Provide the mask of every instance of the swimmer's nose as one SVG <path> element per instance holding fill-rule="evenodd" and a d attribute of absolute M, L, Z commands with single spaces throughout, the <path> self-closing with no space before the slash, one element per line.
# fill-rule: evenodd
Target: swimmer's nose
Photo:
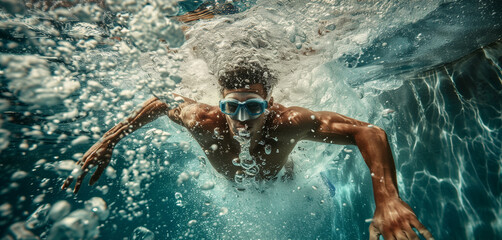
<path fill-rule="evenodd" d="M 243 122 L 250 119 L 250 118 L 249 114 L 245 110 L 241 108 L 238 113 L 237 116 L 237 120 Z"/>

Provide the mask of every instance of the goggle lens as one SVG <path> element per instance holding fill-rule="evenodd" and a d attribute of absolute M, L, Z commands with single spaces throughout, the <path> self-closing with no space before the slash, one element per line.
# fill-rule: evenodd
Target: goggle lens
<path fill-rule="evenodd" d="M 237 110 L 239 106 L 239 104 L 235 102 L 227 102 L 225 108 L 226 112 L 232 114 L 234 114 Z"/>
<path fill-rule="evenodd" d="M 262 108 L 262 104 L 260 104 L 256 102 L 249 102 L 251 103 L 246 103 L 246 105 L 245 105 L 247 108 L 251 113 L 252 114 L 260 114 L 265 110 L 263 109 Z"/>

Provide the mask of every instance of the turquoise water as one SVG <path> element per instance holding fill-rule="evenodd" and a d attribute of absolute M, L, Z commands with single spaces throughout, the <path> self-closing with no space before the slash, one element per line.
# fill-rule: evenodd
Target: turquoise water
<path fill-rule="evenodd" d="M 170 102 L 168 92 L 173 91 L 209 104 L 216 104 L 219 96 L 214 75 L 223 65 L 237 61 L 238 56 L 253 56 L 276 71 L 279 81 L 273 93 L 276 103 L 333 111 L 378 125 L 388 132 L 396 163 L 400 194 L 437 239 L 498 239 L 502 237 L 501 186 L 501 97 L 502 5 L 497 1 L 411 1 L 403 4 L 390 1 L 234 1 L 237 13 L 189 23 L 187 30 L 169 17 L 192 11 L 204 1 L 183 1 L 180 7 L 161 1 L 137 1 L 135 5 L 109 0 L 106 4 L 80 3 L 68 8 L 1 2 L 0 23 L 0 78 L 1 82 L 0 159 L 1 168 L 0 235 L 38 236 L 44 239 L 67 239 L 70 233 L 77 239 L 187 239 L 366 239 L 374 208 L 370 175 L 356 147 L 300 142 L 291 157 L 295 164 L 295 181 L 270 183 L 258 191 L 238 191 L 214 172 L 206 162 L 204 153 L 187 132 L 166 118 L 161 118 L 130 135 L 117 146 L 110 166 L 94 187 L 84 185 L 77 195 L 59 189 L 63 181 L 74 169 L 73 163 L 105 132 L 154 94 Z M 337 189 L 332 190 L 322 176 Z"/>

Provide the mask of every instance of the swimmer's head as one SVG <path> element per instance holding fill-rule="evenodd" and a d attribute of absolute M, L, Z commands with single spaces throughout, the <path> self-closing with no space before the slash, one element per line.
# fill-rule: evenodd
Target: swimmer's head
<path fill-rule="evenodd" d="M 255 133 L 260 132 L 264 125 L 265 121 L 266 109 L 273 105 L 273 98 L 271 98 L 272 87 L 276 84 L 277 80 L 269 69 L 254 62 L 241 62 L 223 70 L 219 73 L 219 84 L 221 88 L 222 99 L 227 101 L 229 100 L 234 101 L 234 105 L 236 113 L 234 115 L 226 113 L 226 118 L 231 130 L 234 135 L 243 131 L 248 132 L 251 136 Z M 240 102 L 241 107 L 237 108 Z M 255 107 L 257 109 L 250 109 Z"/>

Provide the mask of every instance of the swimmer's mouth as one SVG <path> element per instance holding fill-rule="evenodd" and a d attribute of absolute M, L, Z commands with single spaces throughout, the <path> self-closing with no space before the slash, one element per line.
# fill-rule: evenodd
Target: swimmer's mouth
<path fill-rule="evenodd" d="M 234 123 L 233 126 L 233 130 L 235 134 L 237 134 L 242 131 L 249 131 L 250 129 L 249 125 L 242 122 L 238 122 L 240 123 Z"/>

